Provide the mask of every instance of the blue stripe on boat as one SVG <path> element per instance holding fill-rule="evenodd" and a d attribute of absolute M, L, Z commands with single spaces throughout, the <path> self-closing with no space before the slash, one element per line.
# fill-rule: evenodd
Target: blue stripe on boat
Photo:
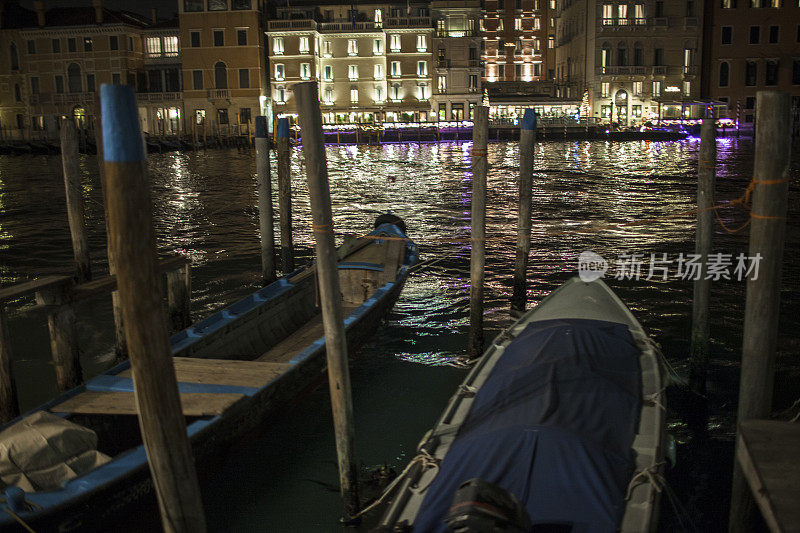
<path fill-rule="evenodd" d="M 380 264 L 363 262 L 342 262 L 338 264 L 338 269 L 355 269 L 370 270 L 382 272 L 384 271 L 384 266 Z"/>
<path fill-rule="evenodd" d="M 215 394 L 230 393 L 251 395 L 260 389 L 254 387 L 181 382 L 178 382 L 178 389 L 180 393 L 202 393 Z M 99 375 L 86 382 L 86 391 L 109 392 L 133 392 L 133 382 L 132 378 L 122 377 L 115 375 Z"/>

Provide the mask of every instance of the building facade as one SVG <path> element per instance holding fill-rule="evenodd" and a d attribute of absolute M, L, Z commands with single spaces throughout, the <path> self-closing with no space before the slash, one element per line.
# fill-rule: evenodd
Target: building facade
<path fill-rule="evenodd" d="M 699 67 L 702 55 L 703 12 L 699 3 L 692 0 L 669 2 L 658 0 L 611 1 L 607 0 L 557 0 L 557 36 L 555 60 L 556 96 L 581 100 L 581 114 L 606 122 L 625 126 L 668 120 L 679 120 L 701 116 L 705 104 L 700 99 Z"/>
<path fill-rule="evenodd" d="M 756 110 L 756 92 L 760 90 L 776 90 L 791 94 L 794 119 L 796 126 L 800 120 L 800 5 L 797 1 L 779 0 L 723 0 L 714 3 L 707 29 L 710 48 L 704 70 L 706 76 L 704 83 L 706 95 L 710 98 L 727 104 L 727 109 L 721 112 L 742 128 L 751 127 L 755 120 Z"/>
<path fill-rule="evenodd" d="M 291 88 L 294 84 L 305 81 L 318 81 L 324 123 L 364 123 L 386 121 L 433 121 L 431 102 L 433 91 L 433 26 L 428 7 L 384 4 L 332 4 L 322 6 L 278 7 L 275 19 L 268 22 L 268 43 L 272 100 L 276 116 L 296 116 L 296 108 Z"/>
<path fill-rule="evenodd" d="M 435 86 L 432 98 L 432 106 L 438 121 L 460 121 L 472 119 L 474 106 L 481 105 L 483 99 L 481 55 L 482 38 L 478 29 L 482 14 L 479 0 L 434 0 L 431 4 L 431 14 L 435 22 L 435 33 L 433 43 L 435 58 Z"/>
<path fill-rule="evenodd" d="M 189 119 L 186 124 L 187 133 L 228 135 L 241 132 L 249 133 L 255 116 L 267 113 L 269 107 L 267 101 L 266 56 L 264 48 L 264 0 L 180 0 L 179 5 L 180 51 L 183 85 L 183 107 Z"/>

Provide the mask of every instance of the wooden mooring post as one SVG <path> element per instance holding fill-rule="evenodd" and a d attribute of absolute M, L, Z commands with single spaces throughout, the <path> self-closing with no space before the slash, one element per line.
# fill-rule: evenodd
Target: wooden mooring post
<path fill-rule="evenodd" d="M 78 157 L 79 157 L 77 132 L 73 120 L 62 120 L 60 134 L 63 171 L 66 195 L 67 210 L 73 250 L 76 266 L 76 276 L 79 282 L 91 280 L 91 269 L 86 229 L 84 204 L 81 183 Z"/>
<path fill-rule="evenodd" d="M 277 280 L 276 271 L 274 233 L 274 217 L 272 199 L 272 191 L 270 157 L 270 141 L 268 137 L 266 116 L 255 116 L 255 137 L 256 159 L 258 190 L 258 205 L 262 266 L 262 282 L 265 286 Z"/>
<path fill-rule="evenodd" d="M 72 389 L 81 383 L 83 379 L 80 361 L 80 354 L 77 335 L 77 326 L 74 308 L 68 291 L 64 290 L 64 286 L 58 286 L 51 289 L 36 291 L 36 300 L 38 304 L 52 309 L 48 314 L 48 326 L 50 338 L 51 352 L 54 365 L 58 390 L 62 392 Z"/>
<path fill-rule="evenodd" d="M 521 123 L 519 151 L 519 196 L 518 231 L 512 296 L 511 301 L 511 312 L 515 314 L 524 313 L 526 305 L 527 287 L 526 283 L 528 259 L 530 251 L 531 236 L 532 185 L 536 135 L 536 116 L 533 109 L 526 109 Z"/>
<path fill-rule="evenodd" d="M 483 351 L 484 336 L 483 329 L 483 310 L 485 255 L 486 184 L 488 164 L 487 155 L 488 131 L 488 106 L 477 106 L 474 110 L 474 122 L 472 136 L 472 184 L 471 221 L 470 289 L 470 325 L 468 345 L 469 358 L 481 357 Z"/>
<path fill-rule="evenodd" d="M 714 188 L 716 157 L 716 119 L 704 117 L 701 128 L 701 142 L 698 156 L 697 219 L 695 253 L 701 256 L 701 265 L 706 265 L 712 249 L 714 226 L 714 214 L 712 207 Z M 694 282 L 692 328 L 690 350 L 690 385 L 692 390 L 702 397 L 706 395 L 706 377 L 709 353 L 709 331 L 708 316 L 711 282 L 706 276 L 706 272 L 702 272 L 701 276 Z"/>
<path fill-rule="evenodd" d="M 161 299 L 152 216 L 152 202 L 134 92 L 129 85 L 102 85 L 101 90 L 104 153 L 110 235 L 117 262 L 117 281 L 129 350 L 141 432 L 161 512 L 164 530 L 196 533 L 205 531 L 205 521 L 200 493 L 180 401 Z"/>
<path fill-rule="evenodd" d="M 111 237 L 108 222 L 109 217 L 106 180 L 105 176 L 104 151 L 102 129 L 102 114 L 98 114 L 97 119 L 99 135 L 96 135 L 97 157 L 102 193 L 104 200 L 103 205 L 106 224 L 107 248 L 107 254 L 109 275 L 116 275 L 116 263 L 114 251 L 111 245 Z M 115 343 L 115 357 L 118 362 L 128 358 L 127 340 L 124 331 L 123 319 L 119 297 L 119 293 L 115 290 L 111 294 L 114 321 Z M 101 108 L 98 100 L 97 110 Z"/>
<path fill-rule="evenodd" d="M 0 300 L 0 422 L 5 423 L 19 415 L 19 408 L 17 392 L 13 369 L 13 354 L 11 348 L 11 343 L 8 325 L 8 319 L 5 308 L 5 302 Z"/>
<path fill-rule="evenodd" d="M 277 168 L 278 172 L 281 248 L 281 269 L 284 274 L 291 272 L 295 269 L 292 234 L 292 196 L 290 166 L 289 125 L 288 118 L 283 117 L 278 119 L 276 136 L 277 140 Z"/>
<path fill-rule="evenodd" d="M 747 281 L 741 371 L 737 425 L 747 420 L 769 418 L 772 406 L 779 313 L 781 278 L 788 198 L 788 172 L 791 154 L 791 122 L 790 99 L 789 94 L 773 91 L 758 91 L 756 104 L 758 109 L 753 180 L 755 184 L 752 199 L 749 258 L 760 257 L 758 276 L 749 275 Z M 734 468 L 729 530 L 736 533 L 752 531 L 757 511 L 755 503 L 740 465 L 736 461 Z"/>
<path fill-rule="evenodd" d="M 334 422 L 340 484 L 344 507 L 344 520 L 349 520 L 357 514 L 359 507 L 357 488 L 357 473 L 354 457 L 354 432 L 351 390 L 338 270 L 337 253 L 335 247 L 331 208 L 330 192 L 319 102 L 316 81 L 296 84 L 294 88 L 303 140 L 303 149 L 310 197 L 317 258 L 317 271 L 325 337 L 329 386 Z"/>
<path fill-rule="evenodd" d="M 181 267 L 176 269 L 167 271 L 166 276 L 169 322 L 173 332 L 180 331 L 188 327 L 192 324 L 191 313 L 191 265 L 189 261 Z"/>

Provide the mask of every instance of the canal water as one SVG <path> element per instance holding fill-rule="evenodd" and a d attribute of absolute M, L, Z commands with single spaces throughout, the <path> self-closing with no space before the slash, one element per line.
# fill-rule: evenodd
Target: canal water
<path fill-rule="evenodd" d="M 367 232 L 376 216 L 389 210 L 403 217 L 425 261 L 439 260 L 411 276 L 397 305 L 375 337 L 354 356 L 351 366 L 356 427 L 356 456 L 366 472 L 384 464 L 399 472 L 415 453 L 416 444 L 437 417 L 467 371 L 451 365 L 465 352 L 468 321 L 468 245 L 471 180 L 469 143 L 327 147 L 335 225 L 338 232 Z M 651 255 L 673 261 L 694 251 L 694 216 L 685 213 L 694 207 L 698 139 L 677 142 L 551 142 L 538 144 L 535 169 L 529 299 L 532 305 L 577 272 L 577 254 L 591 249 L 610 262 L 607 280 L 662 348 L 675 374 L 687 375 L 692 283 L 677 276 L 675 262 L 666 279 L 646 279 Z M 149 157 L 159 251 L 184 254 L 192 259 L 193 317 L 201 317 L 248 294 L 258 285 L 259 257 L 254 151 L 216 150 L 207 152 L 154 154 Z M 209 526 L 217 531 L 340 531 L 334 443 L 327 390 L 318 390 L 222 457 L 203 487 Z M 747 230 L 732 235 L 717 225 L 714 251 L 733 255 L 731 278 L 713 282 L 711 306 L 712 364 L 709 386 L 709 439 L 695 439 L 686 424 L 693 414 L 691 397 L 674 386 L 668 390 L 668 423 L 677 443 L 677 464 L 668 474 L 669 487 L 663 501 L 662 530 L 720 530 L 726 522 L 731 470 L 745 284 L 735 278 L 735 256 L 747 252 Z M 53 156 L 0 156 L 0 276 L 4 285 L 70 271 L 71 251 L 59 157 Z M 498 143 L 489 145 L 486 301 L 487 339 L 513 322 L 508 313 L 516 228 L 518 143 Z M 798 396 L 800 333 L 800 203 L 798 161 L 793 161 L 779 340 L 776 409 L 789 406 Z M 45 317 L 22 312 L 33 303 L 21 300 L 9 306 L 14 365 L 23 409 L 31 408 L 55 394 Z M 111 365 L 112 337 L 109 297 L 82 304 L 78 312 L 83 369 L 89 377 Z M 753 143 L 748 139 L 718 139 L 719 160 L 716 202 L 741 197 L 752 175 Z M 94 272 L 105 271 L 105 236 L 97 165 L 94 156 L 82 156 L 81 163 Z M 292 158 L 295 240 L 300 263 L 311 258 L 310 211 L 301 152 L 296 148 Z M 634 253 L 644 254 L 640 279 L 614 279 L 618 257 Z M 743 209 L 724 209 L 719 212 L 727 227 L 738 228 L 748 217 Z M 367 480 L 361 492 L 375 494 L 374 483 Z"/>

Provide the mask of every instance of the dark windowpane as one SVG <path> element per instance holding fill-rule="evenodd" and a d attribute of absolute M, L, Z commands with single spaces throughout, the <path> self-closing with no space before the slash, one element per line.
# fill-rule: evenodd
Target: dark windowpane
<path fill-rule="evenodd" d="M 109 49 L 113 51 L 114 50 L 118 50 L 119 47 L 118 38 L 117 36 L 109 36 Z"/>
<path fill-rule="evenodd" d="M 12 42 L 9 49 L 11 68 L 13 70 L 19 70 L 19 57 L 17 48 L 16 44 Z"/>
<path fill-rule="evenodd" d="M 726 26 L 722 27 L 722 34 L 721 32 L 722 40 L 721 38 L 722 44 L 731 44 L 732 42 L 732 27 L 730 26 Z"/>
<path fill-rule="evenodd" d="M 93 51 L 93 42 L 92 38 L 86 37 L 88 38 L 84 38 L 84 51 L 89 52 Z"/>
<path fill-rule="evenodd" d="M 135 87 L 136 83 L 136 77 L 135 73 L 129 72 L 127 75 L 127 85 L 132 86 L 130 87 Z"/>
<path fill-rule="evenodd" d="M 778 43 L 779 37 L 779 26 L 770 26 L 769 31 L 769 43 L 773 44 Z"/>
<path fill-rule="evenodd" d="M 691 17 L 695 16 L 694 9 L 694 1 L 692 0 L 688 0 L 686 3 L 686 17 Z"/>
<path fill-rule="evenodd" d="M 68 51 L 71 52 L 76 52 L 77 48 L 76 38 L 68 38 Z"/>
<path fill-rule="evenodd" d="M 719 79 L 719 87 L 727 87 L 729 84 L 729 65 L 727 62 L 723 62 L 720 64 Z"/>
<path fill-rule="evenodd" d="M 228 110 L 225 108 L 221 109 L 218 109 L 218 124 L 227 124 L 229 123 L 228 116 Z"/>
<path fill-rule="evenodd" d="M 87 74 L 86 78 L 87 86 L 87 91 L 90 92 L 94 92 L 96 91 L 95 80 L 95 75 L 93 74 Z"/>
<path fill-rule="evenodd" d="M 32 55 L 36 53 L 35 41 L 33 40 L 28 40 L 27 43 L 27 53 Z"/>
<path fill-rule="evenodd" d="M 638 66 L 642 66 L 644 63 L 643 54 L 643 50 L 640 46 L 636 46 L 634 50 L 634 65 Z"/>
<path fill-rule="evenodd" d="M 754 109 L 755 105 L 755 97 L 747 97 L 746 100 L 745 105 L 745 109 Z"/>
<path fill-rule="evenodd" d="M 192 74 L 193 74 L 193 88 L 196 90 L 203 90 L 203 75 L 202 70 L 194 70 Z"/>
<path fill-rule="evenodd" d="M 215 75 L 215 89 L 228 89 L 227 72 L 226 65 L 222 62 L 217 62 L 214 69 Z"/>
<path fill-rule="evenodd" d="M 80 67 L 77 63 L 73 63 L 68 66 L 67 72 L 68 78 L 68 87 L 70 93 L 77 93 L 82 92 L 82 79 Z"/>
<path fill-rule="evenodd" d="M 779 65 L 778 61 L 767 61 L 766 66 L 765 85 L 777 85 L 778 81 Z"/>
<path fill-rule="evenodd" d="M 232 9 L 237 10 L 247 10 L 251 9 L 251 0 L 232 0 Z"/>
<path fill-rule="evenodd" d="M 200 32 L 198 31 L 193 31 L 191 32 L 190 33 L 190 46 L 193 47 L 200 47 Z"/>
<path fill-rule="evenodd" d="M 252 115 L 251 114 L 251 109 L 249 108 L 241 108 L 239 113 L 240 115 L 240 123 L 250 123 Z"/>
<path fill-rule="evenodd" d="M 664 50 L 660 48 L 655 48 L 654 51 L 654 66 L 663 66 L 664 64 Z"/>
<path fill-rule="evenodd" d="M 745 81 L 745 85 L 750 86 L 755 86 L 757 82 L 757 63 L 749 60 L 746 64 Z"/>
<path fill-rule="evenodd" d="M 149 70 L 148 73 L 148 92 L 163 92 L 162 75 L 160 70 Z"/>
<path fill-rule="evenodd" d="M 208 11 L 223 11 L 227 10 L 227 0 L 208 0 Z"/>
<path fill-rule="evenodd" d="M 239 69 L 239 88 L 250 88 L 249 77 L 249 69 Z"/>
<path fill-rule="evenodd" d="M 224 31 L 222 30 L 214 30 L 213 34 L 214 38 L 214 46 L 224 46 Z"/>
<path fill-rule="evenodd" d="M 184 5 L 184 11 L 189 12 L 198 12 L 203 11 L 203 0 L 185 0 Z"/>
<path fill-rule="evenodd" d="M 758 26 L 751 26 L 750 29 L 750 38 L 749 40 L 750 44 L 757 44 L 759 43 L 760 33 L 760 27 Z"/>
<path fill-rule="evenodd" d="M 237 31 L 237 44 L 241 46 L 247 45 L 247 30 L 245 29 L 240 29 L 238 30 Z"/>
<path fill-rule="evenodd" d="M 170 92 L 176 92 L 181 91 L 179 70 L 174 68 L 170 69 L 166 69 L 164 72 L 165 82 L 165 91 Z"/>
<path fill-rule="evenodd" d="M 53 53 L 59 53 L 61 52 L 60 39 L 52 39 L 52 49 Z"/>
<path fill-rule="evenodd" d="M 793 59 L 792 80 L 792 85 L 800 85 L 800 59 Z"/>
<path fill-rule="evenodd" d="M 31 87 L 31 93 L 34 94 L 39 94 L 40 90 L 39 82 L 39 78 L 37 77 L 33 77 L 30 79 Z"/>
<path fill-rule="evenodd" d="M 122 84 L 121 83 L 121 77 L 119 73 L 113 73 L 112 76 L 112 83 L 116 85 Z"/>
<path fill-rule="evenodd" d="M 55 77 L 55 79 L 56 93 L 61 94 L 65 93 L 64 92 L 64 81 L 63 77 L 59 75 Z"/>
<path fill-rule="evenodd" d="M 657 1 L 655 5 L 655 12 L 654 16 L 657 18 L 661 18 L 664 17 L 664 2 L 662 1 Z"/>

